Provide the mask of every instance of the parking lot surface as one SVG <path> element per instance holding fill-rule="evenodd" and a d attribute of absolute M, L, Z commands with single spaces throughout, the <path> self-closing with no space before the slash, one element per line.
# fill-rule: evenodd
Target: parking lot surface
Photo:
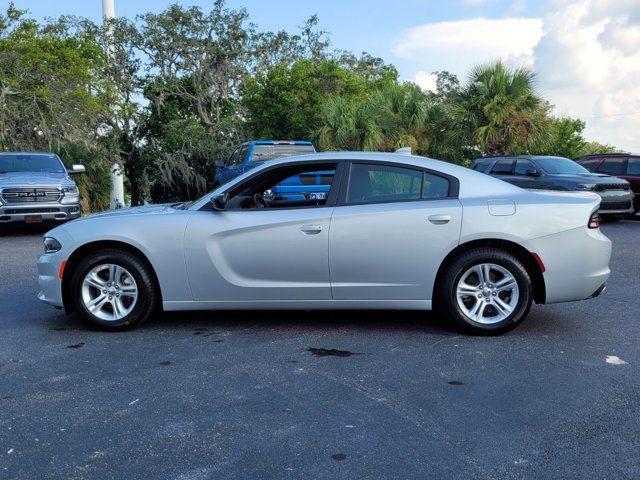
<path fill-rule="evenodd" d="M 640 256 L 640 219 L 605 225 L 602 230 L 613 240 L 612 276 L 607 291 L 597 299 L 575 303 L 533 307 L 530 316 L 517 330 L 500 337 L 463 336 L 431 314 L 416 312 L 220 312 L 161 314 L 132 332 L 113 333 L 98 332 L 37 300 L 36 259 L 42 250 L 42 230 L 14 228 L 0 234 L 0 479 L 56 478 L 253 479 L 516 478 L 640 478 Z"/>

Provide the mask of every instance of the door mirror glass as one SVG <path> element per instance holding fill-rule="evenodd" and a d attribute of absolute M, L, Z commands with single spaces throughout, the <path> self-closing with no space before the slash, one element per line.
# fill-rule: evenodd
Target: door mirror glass
<path fill-rule="evenodd" d="M 225 162 L 222 160 L 218 160 L 213 164 L 218 168 L 223 168 L 225 166 Z"/>
<path fill-rule="evenodd" d="M 525 170 L 525 174 L 526 176 L 535 177 L 539 177 L 540 175 L 540 173 L 535 169 L 530 169 L 532 168 Z"/>

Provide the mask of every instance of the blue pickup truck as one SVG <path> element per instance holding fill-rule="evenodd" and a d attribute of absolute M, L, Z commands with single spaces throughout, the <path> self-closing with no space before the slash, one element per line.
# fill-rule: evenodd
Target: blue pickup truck
<path fill-rule="evenodd" d="M 227 160 L 216 162 L 216 173 L 214 181 L 214 189 L 247 171 L 267 161 L 289 156 L 309 154 L 317 152 L 311 142 L 305 141 L 257 140 L 244 143 L 237 147 Z M 329 191 L 334 172 L 315 172 L 308 175 L 302 174 L 287 179 L 275 186 L 270 193 L 275 200 L 287 200 L 291 201 L 323 199 Z"/>

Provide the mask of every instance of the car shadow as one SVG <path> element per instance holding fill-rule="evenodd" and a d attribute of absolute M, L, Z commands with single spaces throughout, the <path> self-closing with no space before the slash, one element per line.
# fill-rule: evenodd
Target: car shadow
<path fill-rule="evenodd" d="M 0 237 L 5 236 L 27 236 L 42 235 L 57 226 L 57 224 L 49 224 L 45 223 L 33 224 L 19 224 L 16 223 L 12 224 L 0 224 Z"/>
<path fill-rule="evenodd" d="M 170 329 L 174 330 L 202 328 L 255 331 L 275 330 L 282 331 L 299 331 L 301 327 L 314 331 L 323 331 L 341 329 L 353 330 L 382 331 L 394 330 L 415 331 L 437 335 L 452 335 L 461 333 L 434 312 L 412 311 L 350 310 L 321 310 L 317 311 L 291 310 L 282 311 L 274 310 L 265 311 L 255 310 L 246 311 L 206 311 L 184 312 L 165 312 L 158 314 L 140 327 L 147 329 Z"/>

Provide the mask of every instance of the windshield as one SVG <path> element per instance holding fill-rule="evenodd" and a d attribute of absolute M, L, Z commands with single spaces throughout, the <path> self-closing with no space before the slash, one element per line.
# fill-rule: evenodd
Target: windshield
<path fill-rule="evenodd" d="M 581 174 L 590 173 L 585 168 L 570 159 L 561 157 L 538 157 L 534 159 L 547 174 Z"/>
<path fill-rule="evenodd" d="M 0 173 L 17 172 L 33 172 L 56 173 L 64 173 L 66 171 L 58 157 L 54 155 L 30 154 L 8 154 L 6 155 L 0 155 Z"/>
<path fill-rule="evenodd" d="M 278 144 L 272 145 L 255 145 L 252 154 L 252 161 L 267 161 L 272 159 L 292 156 L 297 155 L 310 154 L 315 152 L 313 145 Z"/>

